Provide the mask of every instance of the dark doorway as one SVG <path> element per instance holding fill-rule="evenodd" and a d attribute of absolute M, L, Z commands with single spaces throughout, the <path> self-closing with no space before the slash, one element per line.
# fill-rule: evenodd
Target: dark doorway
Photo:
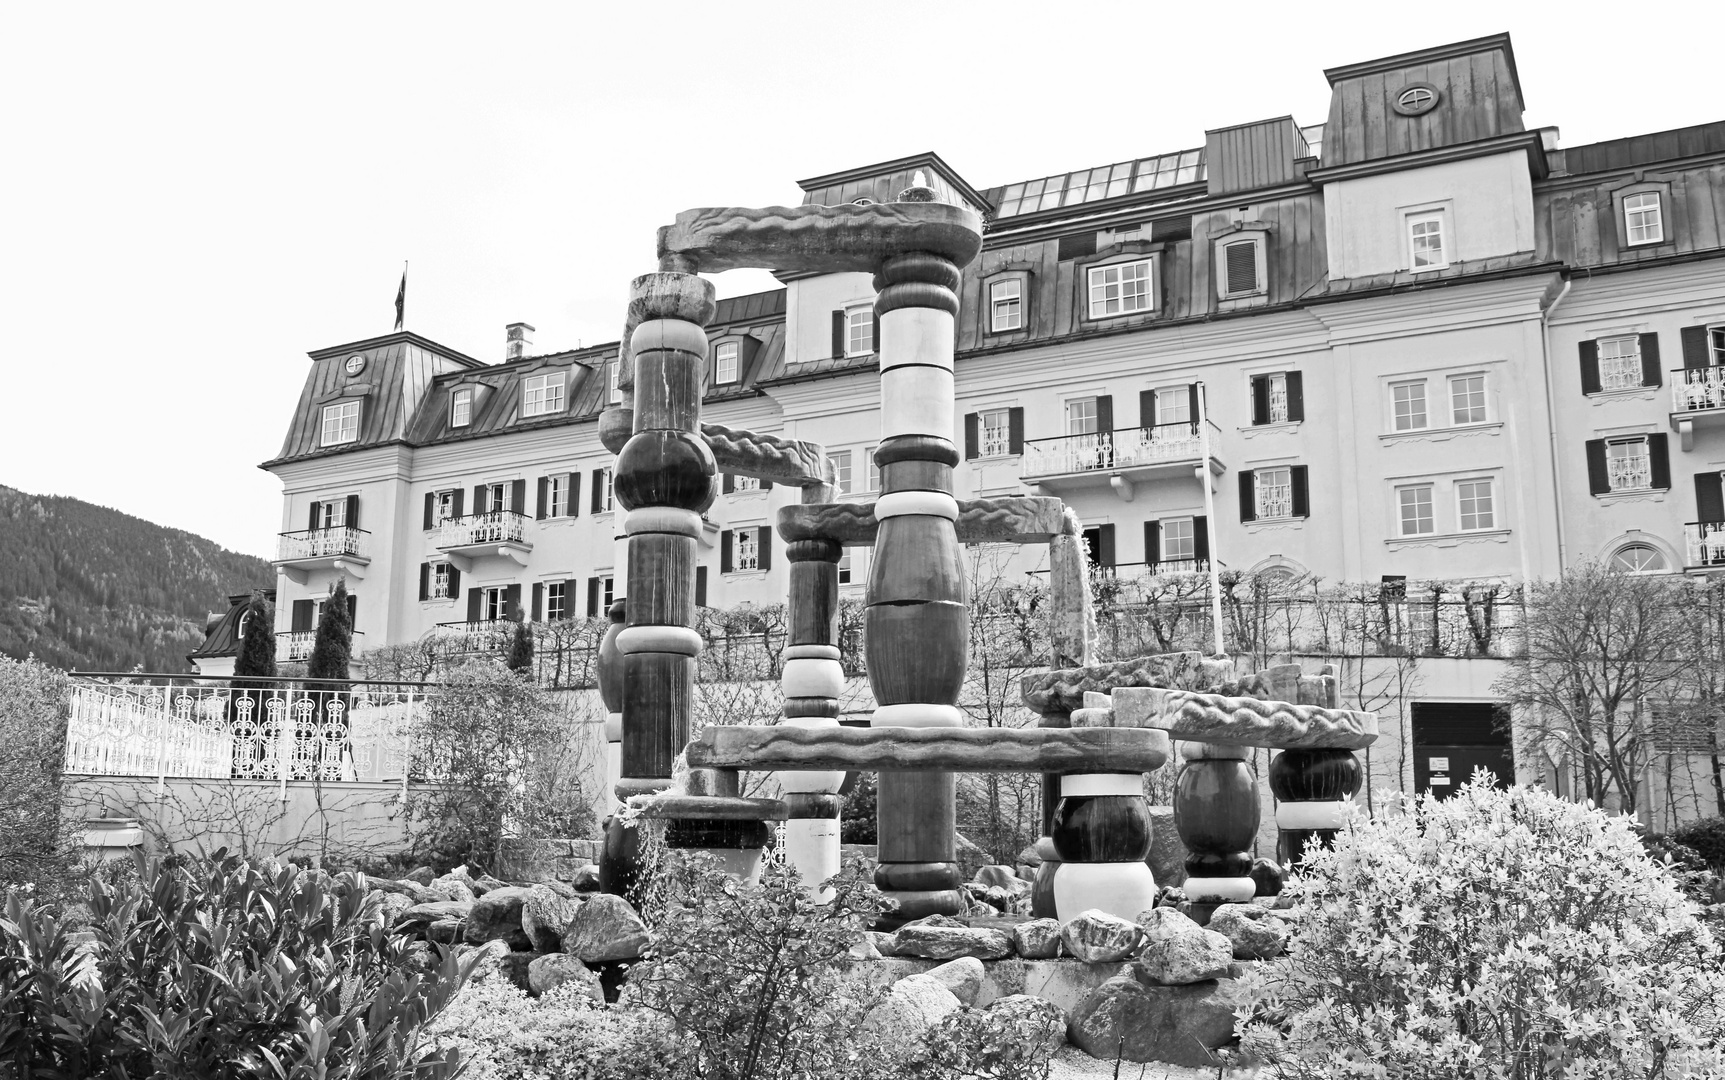
<path fill-rule="evenodd" d="M 1470 779 L 1476 768 L 1484 768 L 1494 773 L 1505 787 L 1514 784 L 1514 762 L 1507 725 L 1503 724 L 1505 707 L 1497 703 L 1414 702 L 1412 706 L 1412 726 L 1414 761 L 1414 790 L 1420 794 L 1429 793 L 1442 800 L 1449 797 Z"/>

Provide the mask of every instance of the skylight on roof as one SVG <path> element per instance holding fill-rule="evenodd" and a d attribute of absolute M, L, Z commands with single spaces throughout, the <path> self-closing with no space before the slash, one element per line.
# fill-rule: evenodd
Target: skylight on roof
<path fill-rule="evenodd" d="M 1003 192 L 997 217 L 1005 218 L 1063 206 L 1068 207 L 1133 193 L 1148 191 L 1204 179 L 1205 171 L 1199 148 L 1175 153 L 1151 157 L 1008 185 Z"/>

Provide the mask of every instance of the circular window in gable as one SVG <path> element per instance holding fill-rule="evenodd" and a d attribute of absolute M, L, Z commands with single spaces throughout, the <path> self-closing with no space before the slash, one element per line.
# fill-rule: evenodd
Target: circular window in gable
<path fill-rule="evenodd" d="M 1610 565 L 1613 570 L 1631 573 L 1655 573 L 1665 571 L 1667 567 L 1665 557 L 1652 546 L 1644 544 L 1630 544 L 1618 549 L 1611 557 Z"/>
<path fill-rule="evenodd" d="M 1395 112 L 1404 116 L 1418 116 L 1430 111 L 1439 103 L 1442 93 L 1431 83 L 1413 83 L 1406 86 L 1396 93 L 1392 103 Z"/>

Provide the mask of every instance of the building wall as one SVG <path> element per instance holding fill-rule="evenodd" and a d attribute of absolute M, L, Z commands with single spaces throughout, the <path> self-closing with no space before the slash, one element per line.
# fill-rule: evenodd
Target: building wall
<path fill-rule="evenodd" d="M 1351 278 L 1407 270 L 1411 266 L 1405 217 L 1416 210 L 1444 209 L 1446 255 L 1451 263 L 1533 251 L 1535 246 L 1532 186 L 1525 152 L 1517 151 L 1327 183 L 1323 191 L 1331 278 Z"/>

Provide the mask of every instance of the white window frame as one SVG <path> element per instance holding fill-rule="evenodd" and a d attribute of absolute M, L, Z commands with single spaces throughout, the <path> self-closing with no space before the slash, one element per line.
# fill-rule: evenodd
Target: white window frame
<path fill-rule="evenodd" d="M 846 331 L 845 336 L 845 357 L 853 357 L 872 355 L 876 350 L 876 344 L 873 339 L 874 333 L 874 322 L 873 305 L 869 305 L 847 308 L 845 312 Z"/>
<path fill-rule="evenodd" d="M 1663 204 L 1662 193 L 1657 191 L 1640 191 L 1624 195 L 1623 205 L 1626 245 L 1639 246 L 1658 244 L 1664 242 L 1663 227 Z M 1641 206 L 1631 207 L 1631 200 L 1652 199 L 1651 207 Z M 1642 231 L 1643 235 L 1637 238 L 1637 229 Z M 1637 214 L 1642 218 L 1638 223 Z"/>
<path fill-rule="evenodd" d="M 600 578 L 601 586 L 600 590 L 601 612 L 609 612 L 615 600 L 615 575 L 602 575 Z"/>
<path fill-rule="evenodd" d="M 523 418 L 551 415 L 562 412 L 564 404 L 564 372 L 553 372 L 525 377 L 523 381 L 521 412 Z"/>
<path fill-rule="evenodd" d="M 1098 397 L 1094 395 L 1067 399 L 1064 404 L 1066 434 L 1070 436 L 1077 435 L 1093 435 L 1099 432 L 1099 417 L 1097 407 Z M 1088 406 L 1088 416 L 1074 414 L 1075 405 L 1082 411 L 1083 406 Z M 1088 430 L 1074 430 L 1075 419 L 1088 426 Z"/>
<path fill-rule="evenodd" d="M 875 459 L 876 446 L 869 446 L 864 449 L 865 471 L 865 492 L 872 493 L 879 491 L 880 487 L 880 468 Z"/>
<path fill-rule="evenodd" d="M 436 527 L 444 522 L 455 518 L 455 489 L 446 489 L 435 493 L 433 526 Z"/>
<path fill-rule="evenodd" d="M 546 517 L 551 518 L 568 516 L 569 507 L 567 505 L 569 495 L 567 474 L 551 474 L 546 477 Z"/>
<path fill-rule="evenodd" d="M 602 496 L 600 513 L 608 513 L 614 511 L 614 485 L 613 468 L 605 467 L 600 470 Z"/>
<path fill-rule="evenodd" d="M 1653 490 L 1651 449 L 1646 434 L 1605 439 L 1607 477 L 1611 492 L 1646 491 Z M 1614 449 L 1638 447 L 1638 452 L 1613 454 Z M 1618 484 L 1620 479 L 1636 479 L 1642 482 Z M 1614 466 L 1614 462 L 1636 462 L 1631 465 Z"/>
<path fill-rule="evenodd" d="M 1151 257 L 1136 260 L 1113 262 L 1088 267 L 1086 277 L 1088 318 L 1095 320 L 1152 312 L 1156 311 L 1156 260 Z M 1110 304 L 1116 305 L 1113 310 L 1108 309 Z"/>
<path fill-rule="evenodd" d="M 732 567 L 734 572 L 745 572 L 759 570 L 759 538 L 757 532 L 749 527 L 733 531 Z"/>
<path fill-rule="evenodd" d="M 506 481 L 487 484 L 487 513 L 515 511 L 519 509 L 509 505 L 512 494 L 512 483 Z"/>
<path fill-rule="evenodd" d="M 1404 230 L 1407 244 L 1409 269 L 1415 273 L 1445 269 L 1451 264 L 1450 251 L 1451 241 L 1447 221 L 1447 212 L 1443 209 L 1426 209 L 1407 213 Z M 1432 258 L 1429 243 L 1421 243 L 1433 234 L 1426 227 L 1436 223 L 1436 257 Z M 1421 263 L 1422 255 L 1428 260 Z"/>
<path fill-rule="evenodd" d="M 990 332 L 995 333 L 1016 331 L 1024 328 L 1024 278 L 1016 276 L 990 282 L 989 290 Z"/>
<path fill-rule="evenodd" d="M 1452 427 L 1473 426 L 1490 422 L 1490 409 L 1489 388 L 1485 372 L 1466 372 L 1446 376 L 1446 383 L 1449 399 L 1449 414 Z M 1460 419 L 1460 408 L 1457 403 L 1457 384 L 1478 380 L 1478 418 Z M 1475 407 L 1471 401 L 1473 390 L 1467 390 L 1470 400 L 1468 409 L 1470 416 Z"/>
<path fill-rule="evenodd" d="M 1217 241 L 1214 250 L 1218 299 L 1229 300 L 1262 295 L 1267 292 L 1267 266 L 1265 237 L 1262 233 L 1246 232 L 1230 235 Z M 1245 290 L 1230 290 L 1227 267 L 1227 252 L 1236 245 L 1250 245 L 1253 250 L 1253 287 Z"/>
<path fill-rule="evenodd" d="M 444 600 L 451 599 L 450 578 L 451 564 L 445 561 L 434 563 L 429 584 L 428 599 L 435 600 Z"/>
<path fill-rule="evenodd" d="M 977 416 L 979 457 L 984 458 L 998 458 L 1011 456 L 1011 408 L 1006 408 L 980 410 Z"/>
<path fill-rule="evenodd" d="M 621 358 L 607 362 L 608 396 L 608 403 L 617 404 L 622 401 L 622 390 L 619 382 Z"/>
<path fill-rule="evenodd" d="M 507 617 L 507 601 L 508 591 L 507 586 L 482 586 L 480 609 L 481 621 L 494 622 Z"/>
<path fill-rule="evenodd" d="M 1188 562 L 1196 560 L 1195 547 L 1195 531 L 1193 518 L 1189 516 L 1163 520 L 1158 530 L 1160 550 L 1158 556 L 1160 562 Z M 1175 536 L 1180 527 L 1184 528 L 1183 536 Z"/>
<path fill-rule="evenodd" d="M 853 548 L 843 548 L 837 567 L 837 583 L 842 586 L 853 584 Z"/>
<path fill-rule="evenodd" d="M 1292 467 L 1283 465 L 1254 470 L 1253 478 L 1254 488 L 1254 508 L 1256 520 L 1285 520 L 1294 518 L 1292 494 Z M 1279 479 L 1281 483 L 1270 483 L 1272 477 Z M 1272 499 L 1276 499 L 1284 505 L 1279 507 Z M 1278 509 L 1282 512 L 1271 512 Z"/>
<path fill-rule="evenodd" d="M 1606 393 L 1641 389 L 1643 377 L 1640 349 L 1640 334 L 1612 336 L 1598 339 L 1596 343 L 1601 392 Z"/>
<path fill-rule="evenodd" d="M 827 456 L 833 465 L 836 492 L 840 495 L 850 494 L 852 489 L 852 451 L 848 450 L 833 451 Z"/>
<path fill-rule="evenodd" d="M 1402 486 L 1396 489 L 1396 500 L 1398 527 L 1398 535 L 1402 537 L 1415 537 L 1435 534 L 1435 513 L 1434 484 L 1427 483 Z"/>
<path fill-rule="evenodd" d="M 735 341 L 720 342 L 715 348 L 714 375 L 714 385 L 728 385 L 738 381 L 740 368 L 740 343 Z"/>
<path fill-rule="evenodd" d="M 346 522 L 345 518 L 347 505 L 346 497 L 330 500 L 319 500 L 318 505 L 319 530 L 323 531 L 346 528 Z"/>
<path fill-rule="evenodd" d="M 1607 564 L 1613 569 L 1624 573 L 1641 574 L 1657 574 L 1670 572 L 1670 561 L 1659 548 L 1645 541 L 1629 541 L 1618 546 L 1611 554 Z M 1658 565 L 1633 567 L 1618 564 L 1620 559 L 1633 548 L 1650 553 L 1656 561 Z"/>
<path fill-rule="evenodd" d="M 341 445 L 358 441 L 361 402 L 356 399 L 324 405 L 321 411 L 321 446 Z"/>
<path fill-rule="evenodd" d="M 546 582 L 545 599 L 545 618 L 549 623 L 569 618 L 571 612 L 566 580 Z"/>
<path fill-rule="evenodd" d="M 455 388 L 451 393 L 451 414 L 450 423 L 452 428 L 465 427 L 471 425 L 473 397 L 474 393 L 471 387 Z"/>
<path fill-rule="evenodd" d="M 732 483 L 732 494 L 747 494 L 762 491 L 761 483 L 759 477 L 733 474 Z"/>
<path fill-rule="evenodd" d="M 1402 432 L 1426 430 L 1430 427 L 1430 406 L 1426 379 L 1396 381 L 1390 384 L 1391 400 L 1391 431 Z M 1404 402 L 1409 406 L 1405 416 L 1406 424 L 1401 406 L 1405 403 L 1397 398 L 1402 390 L 1411 391 L 1417 389 L 1419 410 L 1417 414 L 1418 424 L 1413 422 L 1416 417 L 1411 396 Z"/>
<path fill-rule="evenodd" d="M 1482 532 L 1497 530 L 1496 496 L 1495 481 L 1489 477 L 1471 477 L 1455 481 L 1456 517 L 1458 532 Z M 1468 524 L 1469 512 L 1465 509 L 1471 489 L 1474 503 L 1473 524 Z M 1479 488 L 1484 490 L 1484 511 L 1480 509 Z"/>
<path fill-rule="evenodd" d="M 1155 388 L 1155 423 L 1156 427 L 1193 424 L 1197 418 L 1192 415 L 1190 387 L 1186 384 L 1179 384 Z"/>
<path fill-rule="evenodd" d="M 1270 424 L 1289 423 L 1289 401 L 1287 389 L 1287 372 L 1277 372 L 1265 375 L 1266 413 L 1266 423 Z"/>

